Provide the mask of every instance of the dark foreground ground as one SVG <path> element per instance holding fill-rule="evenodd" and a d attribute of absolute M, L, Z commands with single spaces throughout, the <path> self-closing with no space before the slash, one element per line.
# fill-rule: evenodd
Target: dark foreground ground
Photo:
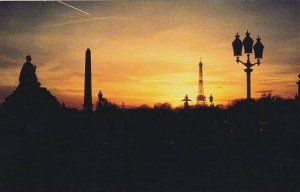
<path fill-rule="evenodd" d="M 300 191 L 299 182 L 300 175 L 299 158 L 299 148 L 300 112 L 293 101 L 281 102 L 274 103 L 259 103 L 248 106 L 237 104 L 231 108 L 226 110 L 215 108 L 180 110 L 154 109 L 129 109 L 125 110 L 113 109 L 108 109 L 88 115 L 83 113 L 64 109 L 54 113 L 9 113 L 2 110 L 0 122 L 0 191 L 64 192 L 83 191 L 131 191 L 167 191 L 174 192 L 178 191 L 229 192 L 271 192 L 275 191 L 286 192 Z"/>

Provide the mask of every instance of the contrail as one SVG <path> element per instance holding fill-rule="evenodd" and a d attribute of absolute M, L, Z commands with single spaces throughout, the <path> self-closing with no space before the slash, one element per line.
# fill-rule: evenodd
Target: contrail
<path fill-rule="evenodd" d="M 91 14 L 82 10 L 68 4 L 61 1 L 57 1 L 60 3 L 64 5 L 74 9 L 87 15 L 91 16 Z"/>
<path fill-rule="evenodd" d="M 59 23 L 48 25 L 43 25 L 39 27 L 46 28 L 58 26 L 68 25 L 70 24 L 83 23 L 93 21 L 100 20 L 115 19 L 124 20 L 128 20 L 128 18 L 118 17 L 110 16 L 106 16 L 108 17 L 99 17 L 95 18 L 83 19 L 74 21 Z"/>
<path fill-rule="evenodd" d="M 20 52 L 19 55 L 20 56 L 24 59 L 26 59 Z"/>

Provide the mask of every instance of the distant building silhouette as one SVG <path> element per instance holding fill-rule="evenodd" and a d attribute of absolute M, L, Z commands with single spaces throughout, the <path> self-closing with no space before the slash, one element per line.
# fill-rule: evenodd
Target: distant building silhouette
<path fill-rule="evenodd" d="M 92 90 L 91 73 L 91 52 L 89 48 L 86 50 L 85 61 L 85 74 L 84 91 L 84 103 L 83 108 L 84 106 L 84 111 L 88 112 L 92 112 Z"/>
<path fill-rule="evenodd" d="M 198 105 L 201 104 L 205 105 L 206 99 L 205 95 L 204 94 L 204 88 L 203 73 L 203 64 L 200 58 L 199 69 L 199 75 L 198 90 L 198 95 L 196 99 L 197 99 L 197 103 Z"/>

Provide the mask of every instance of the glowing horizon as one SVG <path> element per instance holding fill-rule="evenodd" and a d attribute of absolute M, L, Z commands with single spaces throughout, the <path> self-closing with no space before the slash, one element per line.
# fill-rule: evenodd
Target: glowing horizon
<path fill-rule="evenodd" d="M 300 38 L 298 34 L 300 27 L 298 8 L 300 3 L 295 2 L 286 4 L 278 2 L 272 4 L 260 2 L 190 2 L 164 1 L 152 2 L 144 1 L 140 2 L 69 2 L 67 3 L 91 15 L 87 15 L 56 2 L 11 2 L 1 3 L 0 9 L 3 14 L 1 22 L 3 37 L 0 41 L 1 54 L 0 59 L 1 76 L 0 81 L 1 102 L 12 90 L 6 87 L 16 87 L 18 83 L 19 72 L 25 60 L 18 55 L 32 55 L 32 63 L 37 66 L 37 75 L 41 84 L 67 106 L 81 108 L 83 103 L 84 67 L 85 50 L 90 47 L 92 54 L 92 84 L 93 104 L 96 105 L 98 92 L 100 89 L 108 100 L 119 105 L 138 106 L 146 104 L 152 107 L 155 103 L 161 103 L 168 102 L 174 107 L 182 105 L 181 101 L 186 94 L 196 103 L 198 84 L 198 64 L 201 56 L 203 62 L 204 84 L 205 96 L 213 95 L 215 104 L 226 104 L 230 101 L 246 97 L 246 75 L 241 64 L 237 65 L 233 56 L 231 44 L 237 31 L 244 38 L 248 29 L 254 41 L 259 34 L 265 47 L 263 59 L 260 66 L 255 66 L 251 78 L 252 97 L 257 98 L 265 91 L 288 98 L 294 98 L 297 88 L 296 83 L 300 69 L 300 60 L 298 52 L 300 44 Z M 263 11 L 258 11 L 256 7 L 261 7 Z M 245 54 L 240 58 L 245 61 Z M 255 56 L 251 56 L 252 62 Z"/>

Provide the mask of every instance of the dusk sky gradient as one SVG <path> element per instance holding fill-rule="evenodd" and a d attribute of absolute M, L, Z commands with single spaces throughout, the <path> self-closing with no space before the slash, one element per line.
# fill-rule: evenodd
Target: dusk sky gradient
<path fill-rule="evenodd" d="M 61 102 L 65 102 L 67 106 L 82 108 L 83 100 L 85 50 L 90 47 L 92 54 L 92 81 L 93 103 L 96 104 L 98 91 L 102 90 L 104 97 L 120 105 L 123 101 L 127 106 L 138 106 L 146 103 L 151 106 L 159 102 L 169 102 L 175 107 L 183 104 L 179 101 L 187 94 L 196 103 L 198 76 L 198 64 L 201 56 L 203 62 L 205 93 L 207 97 L 212 93 L 215 98 L 215 104 L 226 104 L 232 100 L 246 97 L 246 75 L 241 64 L 236 64 L 231 45 L 238 31 L 241 35 L 241 39 L 245 38 L 245 33 L 248 29 L 253 40 L 260 36 L 265 47 L 262 65 L 253 67 L 252 80 L 252 96 L 256 98 L 266 91 L 288 98 L 294 98 L 297 91 L 296 83 L 300 69 L 300 18 L 300 1 L 238 1 L 129 1 L 85 2 L 65 2 L 89 14 L 79 11 L 58 2 L 0 2 L 0 102 L 15 89 L 18 84 L 18 79 L 21 68 L 25 61 L 20 55 L 31 55 L 33 64 L 37 66 L 37 74 L 42 87 L 46 87 Z M 244 54 L 241 59 L 246 60 Z"/>

